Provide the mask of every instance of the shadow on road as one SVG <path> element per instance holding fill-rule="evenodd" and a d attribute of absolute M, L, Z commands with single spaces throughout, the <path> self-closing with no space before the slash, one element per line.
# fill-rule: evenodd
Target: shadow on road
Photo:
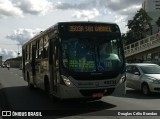
<path fill-rule="evenodd" d="M 142 99 L 160 99 L 160 93 L 152 93 L 149 95 L 144 95 L 141 91 L 128 88 L 127 87 L 126 94 L 126 95 L 121 96 L 124 97 L 129 98 Z"/>
<path fill-rule="evenodd" d="M 93 113 L 94 116 L 94 112 L 109 109 L 111 109 L 117 106 L 109 103 L 104 102 L 100 100 L 91 102 L 86 102 L 84 103 L 73 100 L 62 101 L 54 102 L 50 99 L 49 98 L 43 91 L 38 89 L 30 91 L 27 86 L 21 86 L 19 87 L 11 87 L 0 89 L 0 93 L 1 93 L 5 102 L 2 102 L 3 104 L 7 104 L 2 106 L 2 110 L 9 110 L 26 111 L 24 110 L 31 111 L 42 111 L 45 115 L 46 113 L 51 116 L 56 116 L 61 117 L 68 116 L 79 115 L 87 113 Z"/>

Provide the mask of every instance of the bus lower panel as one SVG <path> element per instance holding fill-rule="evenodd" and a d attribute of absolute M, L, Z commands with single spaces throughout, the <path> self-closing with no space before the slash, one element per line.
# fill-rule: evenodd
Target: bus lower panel
<path fill-rule="evenodd" d="M 97 98 L 105 96 L 110 95 L 114 92 L 115 88 L 116 87 L 104 88 L 95 89 L 94 87 L 94 89 L 88 88 L 80 89 L 76 87 L 69 87 L 64 85 L 60 85 L 57 91 L 58 91 L 56 96 L 62 99 L 68 99 L 75 98 L 73 99 L 78 98 Z M 57 96 L 58 95 L 60 96 Z"/>
<path fill-rule="evenodd" d="M 84 90 L 80 90 L 80 93 L 84 96 L 90 97 L 95 93 L 101 93 L 105 96 L 111 95 L 115 89 L 116 88 L 108 88 L 106 89 L 96 89 Z M 106 92 L 104 91 L 107 90 Z"/>

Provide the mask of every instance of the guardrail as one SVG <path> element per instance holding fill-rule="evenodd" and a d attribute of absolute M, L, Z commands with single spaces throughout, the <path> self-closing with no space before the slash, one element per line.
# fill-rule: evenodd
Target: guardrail
<path fill-rule="evenodd" d="M 133 43 L 128 45 L 124 47 L 125 57 L 128 57 L 134 55 L 138 53 L 143 52 L 147 50 L 149 50 L 160 46 L 160 32 L 158 33 L 157 33 L 148 37 Z"/>

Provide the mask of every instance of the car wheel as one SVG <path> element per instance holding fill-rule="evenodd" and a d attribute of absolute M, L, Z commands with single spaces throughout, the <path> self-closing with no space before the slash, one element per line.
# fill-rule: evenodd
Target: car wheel
<path fill-rule="evenodd" d="M 148 85 L 147 84 L 143 84 L 142 87 L 142 91 L 144 95 L 149 95 L 150 94 L 150 90 Z"/>

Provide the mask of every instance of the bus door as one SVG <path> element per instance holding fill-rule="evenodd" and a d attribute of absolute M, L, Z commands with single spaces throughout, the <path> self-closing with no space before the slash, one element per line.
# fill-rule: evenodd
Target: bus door
<path fill-rule="evenodd" d="M 36 62 L 35 64 L 36 58 L 36 46 L 34 45 L 32 45 L 32 63 L 31 61 L 32 69 L 32 75 L 33 79 L 32 77 L 33 81 L 33 84 L 35 84 L 36 72 L 36 67 L 35 66 Z"/>
<path fill-rule="evenodd" d="M 52 87 L 54 92 L 57 92 L 58 83 L 60 79 L 58 78 L 60 78 L 59 75 L 60 75 L 59 72 L 59 53 L 58 42 L 54 39 L 55 40 L 51 40 L 50 43 L 50 53 L 52 54 L 49 55 L 50 59 L 50 68 L 51 74 L 50 75 L 52 76 L 50 76 L 52 80 L 51 83 L 52 81 Z"/>
<path fill-rule="evenodd" d="M 25 49 L 22 48 L 22 70 L 23 76 L 25 79 L 24 73 L 25 75 Z"/>

